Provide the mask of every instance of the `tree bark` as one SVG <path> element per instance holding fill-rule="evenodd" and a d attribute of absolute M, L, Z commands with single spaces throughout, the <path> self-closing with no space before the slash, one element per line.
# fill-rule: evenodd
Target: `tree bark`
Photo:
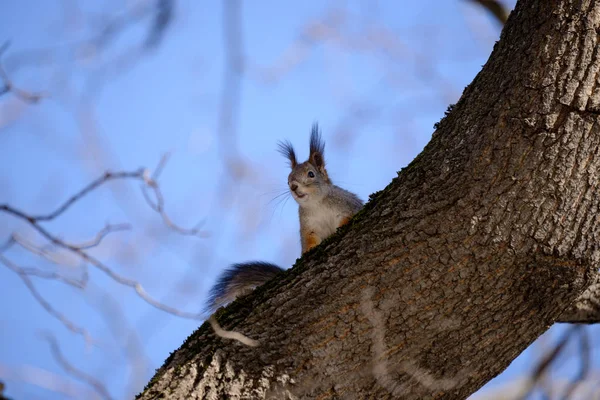
<path fill-rule="evenodd" d="M 498 374 L 556 320 L 577 320 L 578 302 L 594 309 L 586 322 L 599 321 L 598 300 L 586 303 L 584 291 L 598 296 L 597 270 L 600 253 L 599 201 L 600 141 L 598 118 L 600 112 L 599 67 L 600 0 L 520 0 L 485 66 L 439 126 L 424 151 L 337 234 L 300 259 L 292 269 L 217 314 L 221 325 L 260 342 L 257 348 L 216 337 L 206 322 L 161 367 L 140 397 L 144 399 L 297 398 L 324 399 L 465 398 Z"/>
<path fill-rule="evenodd" d="M 595 277 L 592 283 L 576 301 L 568 307 L 558 319 L 557 322 L 563 322 L 587 324 L 591 324 L 600 322 L 600 274 L 596 273 Z"/>

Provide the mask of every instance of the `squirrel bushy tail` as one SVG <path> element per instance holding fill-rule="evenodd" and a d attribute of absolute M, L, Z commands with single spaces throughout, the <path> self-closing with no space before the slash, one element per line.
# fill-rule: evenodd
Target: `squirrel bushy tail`
<path fill-rule="evenodd" d="M 219 308 L 241 296 L 248 294 L 257 287 L 262 285 L 284 270 L 278 266 L 267 262 L 253 261 L 255 262 L 249 262 L 234 264 L 222 273 L 210 292 L 207 308 L 208 312 L 213 313 Z"/>
<path fill-rule="evenodd" d="M 288 160 L 292 170 L 288 176 L 288 184 L 291 195 L 299 206 L 299 217 L 302 254 L 306 253 L 334 233 L 341 226 L 345 225 L 363 207 L 363 202 L 356 195 L 333 184 L 327 173 L 324 155 L 325 143 L 322 139 L 318 125 L 314 124 L 311 131 L 309 160 L 299 164 L 294 149 L 289 141 L 280 142 L 279 150 Z M 281 267 L 265 262 L 246 262 L 248 263 L 235 264 L 223 273 L 210 293 L 210 298 L 207 310 L 213 312 L 220 307 L 234 300 L 238 297 L 245 295 L 283 271 Z"/>

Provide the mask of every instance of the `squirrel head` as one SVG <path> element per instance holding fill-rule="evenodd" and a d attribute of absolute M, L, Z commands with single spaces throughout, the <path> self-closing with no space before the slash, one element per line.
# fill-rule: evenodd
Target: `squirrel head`
<path fill-rule="evenodd" d="M 332 184 L 328 176 L 325 166 L 324 152 L 325 144 L 321 137 L 318 124 L 314 123 L 312 128 L 310 139 L 310 152 L 308 160 L 302 163 L 298 163 L 296 157 L 293 147 L 289 141 L 279 142 L 279 152 L 285 156 L 288 160 L 292 170 L 288 177 L 288 183 L 292 196 L 300 206 L 307 206 L 318 202 L 327 195 Z"/>

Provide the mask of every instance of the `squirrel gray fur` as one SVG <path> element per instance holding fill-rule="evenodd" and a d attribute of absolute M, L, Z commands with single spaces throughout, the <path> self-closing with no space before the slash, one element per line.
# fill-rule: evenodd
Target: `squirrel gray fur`
<path fill-rule="evenodd" d="M 310 141 L 310 152 L 308 160 L 302 163 L 297 162 L 295 151 L 289 141 L 279 142 L 279 152 L 287 158 L 292 170 L 288 177 L 288 186 L 293 197 L 299 206 L 300 231 L 302 255 L 319 244 L 352 218 L 362 208 L 363 203 L 356 195 L 333 184 L 328 175 L 325 165 L 324 152 L 325 144 L 321 137 L 317 123 L 312 126 Z M 211 290 L 207 310 L 212 312 L 234 300 L 249 293 L 284 270 L 280 267 L 270 263 L 256 261 L 236 264 L 223 272 Z"/>

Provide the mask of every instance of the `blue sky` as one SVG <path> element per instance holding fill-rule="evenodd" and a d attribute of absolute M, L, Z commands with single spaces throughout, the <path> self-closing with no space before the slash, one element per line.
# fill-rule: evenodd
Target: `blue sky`
<path fill-rule="evenodd" d="M 240 181 L 229 181 L 223 162 L 221 113 L 225 76 L 222 2 L 178 1 L 173 21 L 156 49 L 139 52 L 151 20 L 129 25 L 106 48 L 96 49 L 90 40 L 106 24 L 140 1 L 5 1 L 0 2 L 0 39 L 12 42 L 2 62 L 14 83 L 25 90 L 48 92 L 50 97 L 35 105 L 27 105 L 11 94 L 0 97 L 0 203 L 8 203 L 32 214 L 49 212 L 106 170 L 154 169 L 165 152 L 170 152 L 169 162 L 159 178 L 168 215 L 177 223 L 188 228 L 203 220 L 209 238 L 183 236 L 168 229 L 144 201 L 137 182 L 121 182 L 102 187 L 45 226 L 64 239 L 76 242 L 93 237 L 106 223 L 131 223 L 133 230 L 110 234 L 92 253 L 117 272 L 142 283 L 149 294 L 164 303 L 189 312 L 199 312 L 215 277 L 229 264 L 255 258 L 290 267 L 299 254 L 297 208 L 291 199 L 281 204 L 271 200 L 284 189 L 288 171 L 285 160 L 275 151 L 277 140 L 291 139 L 302 159 L 307 156 L 308 132 L 313 121 L 319 121 L 326 141 L 329 171 L 335 182 L 367 199 L 369 194 L 382 188 L 421 151 L 449 103 L 454 103 L 485 62 L 500 31 L 494 20 L 467 1 L 435 0 L 396 2 L 342 1 L 289 3 L 276 1 L 244 2 L 241 14 L 242 45 L 246 69 L 240 82 L 239 105 L 230 125 L 245 173 Z M 41 308 L 14 272 L 0 267 L 0 379 L 7 382 L 7 394 L 16 399 L 62 399 L 66 396 L 30 383 L 55 374 L 90 396 L 89 386 L 68 377 L 54 359 L 42 334 L 54 334 L 67 360 L 104 383 L 114 398 L 126 398 L 138 392 L 164 360 L 200 324 L 156 310 L 97 270 L 90 268 L 90 286 L 83 292 L 60 283 L 33 278 L 36 287 L 52 306 L 89 331 L 98 343 L 89 346 Z M 81 272 L 79 264 L 57 267 L 15 247 L 5 254 L 16 263 L 77 277 Z M 3 243 L 14 231 L 38 244 L 44 243 L 32 230 L 13 218 L 0 213 L 0 239 Z M 500 384 L 522 374 L 536 354 L 532 347 L 492 384 Z M 561 332 L 557 326 L 546 336 L 553 338 Z"/>

